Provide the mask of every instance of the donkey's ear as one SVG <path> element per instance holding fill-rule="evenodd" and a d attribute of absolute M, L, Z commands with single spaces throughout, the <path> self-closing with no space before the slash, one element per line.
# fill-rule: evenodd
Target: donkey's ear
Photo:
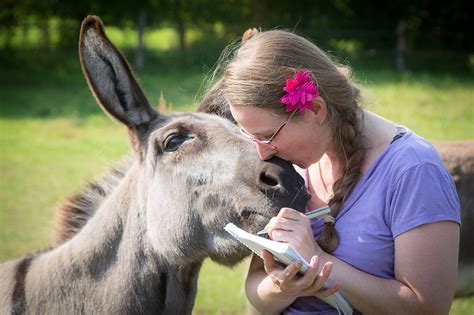
<path fill-rule="evenodd" d="M 92 91 L 101 107 L 110 115 L 126 125 L 135 133 L 140 130 L 160 114 L 152 108 L 138 84 L 133 75 L 131 69 L 123 55 L 119 51 L 110 41 L 107 37 L 104 30 L 103 24 L 99 17 L 95 16 L 88 16 L 82 21 L 79 45 L 79 52 L 82 70 Z"/>

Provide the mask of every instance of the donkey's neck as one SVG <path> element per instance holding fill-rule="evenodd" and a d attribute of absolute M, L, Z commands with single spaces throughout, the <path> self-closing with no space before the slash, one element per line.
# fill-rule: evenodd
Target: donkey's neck
<path fill-rule="evenodd" d="M 131 170 L 120 184 L 76 237 L 54 250 L 37 258 L 31 267 L 39 284 L 47 284 L 49 290 L 53 291 L 57 288 L 71 297 L 68 302 L 89 304 L 92 312 L 127 311 L 142 313 L 156 311 L 163 314 L 171 313 L 191 313 L 196 293 L 197 278 L 203 260 L 195 260 L 187 264 L 176 265 L 171 264 L 152 248 L 147 238 L 146 217 L 142 211 L 136 211 L 140 205 L 137 196 L 139 192 L 137 173 Z M 75 296 L 88 291 L 89 297 Z M 51 278 L 58 282 L 51 286 Z M 47 295 L 37 294 L 38 299 Z"/>

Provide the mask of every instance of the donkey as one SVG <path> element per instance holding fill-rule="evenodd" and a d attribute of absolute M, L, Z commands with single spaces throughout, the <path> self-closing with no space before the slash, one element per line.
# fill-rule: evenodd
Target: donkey
<path fill-rule="evenodd" d="M 474 239 L 472 235 L 474 230 L 474 140 L 462 140 L 464 141 L 441 142 L 435 142 L 434 145 L 438 150 L 455 183 L 461 206 L 461 219 L 462 223 L 460 239 L 459 260 L 458 277 L 456 289 L 456 296 L 468 296 L 474 294 Z"/>
<path fill-rule="evenodd" d="M 134 158 L 115 176 L 116 182 L 110 185 L 110 190 L 100 192 L 100 186 L 95 187 L 102 198 L 97 208 L 68 240 L 47 251 L 26 256 L 0 265 L 0 314 L 46 313 L 51 314 L 89 313 L 110 314 L 150 313 L 171 314 L 190 314 L 193 308 L 197 287 L 197 278 L 203 261 L 207 256 L 224 265 L 233 265 L 249 255 L 250 251 L 236 241 L 222 229 L 229 221 L 251 232 L 259 231 L 284 205 L 303 210 L 308 198 L 303 180 L 288 162 L 278 159 L 260 161 L 251 142 L 241 136 L 232 123 L 220 117 L 203 113 L 174 113 L 166 116 L 152 108 L 139 87 L 125 59 L 107 37 L 100 19 L 90 15 L 82 22 L 79 45 L 79 50 L 82 69 L 91 90 L 104 111 L 127 127 Z"/>

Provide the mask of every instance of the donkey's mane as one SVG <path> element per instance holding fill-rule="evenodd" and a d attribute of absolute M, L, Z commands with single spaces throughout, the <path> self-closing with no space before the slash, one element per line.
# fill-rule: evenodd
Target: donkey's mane
<path fill-rule="evenodd" d="M 81 230 L 92 217 L 103 202 L 113 191 L 124 177 L 133 162 L 132 157 L 128 156 L 121 161 L 118 165 L 112 168 L 107 172 L 91 181 L 79 192 L 70 196 L 58 207 L 55 222 L 55 233 L 54 238 L 56 245 L 62 244 L 70 239 Z"/>

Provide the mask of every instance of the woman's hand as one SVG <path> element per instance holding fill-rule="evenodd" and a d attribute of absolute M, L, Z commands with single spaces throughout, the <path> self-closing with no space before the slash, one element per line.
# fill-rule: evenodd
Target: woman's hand
<path fill-rule="evenodd" d="M 301 267 L 301 262 L 294 262 L 284 268 L 281 264 L 275 261 L 271 253 L 263 250 L 261 254 L 264 261 L 264 268 L 275 286 L 286 296 L 293 297 L 311 296 L 322 297 L 327 297 L 337 292 L 339 288 L 339 284 L 335 283 L 330 287 L 325 287 L 325 284 L 329 277 L 332 267 L 332 262 L 326 262 L 319 272 L 319 256 L 313 256 L 310 260 L 310 266 L 304 275 L 299 275 L 298 272 Z"/>
<path fill-rule="evenodd" d="M 263 251 L 262 256 L 264 260 L 264 268 L 274 284 L 285 295 L 298 297 L 301 296 L 314 296 L 325 297 L 333 294 L 338 291 L 340 285 L 336 284 L 328 288 L 324 287 L 332 268 L 332 262 L 325 263 L 320 270 L 319 255 L 325 254 L 315 241 L 309 218 L 302 213 L 290 208 L 282 208 L 277 216 L 272 218 L 266 228 L 271 239 L 277 241 L 289 243 L 310 263 L 310 267 L 304 275 L 299 275 L 298 272 L 302 264 L 296 261 L 285 268 L 279 263 L 275 261 L 269 252 Z"/>
<path fill-rule="evenodd" d="M 282 208 L 276 217 L 272 218 L 266 227 L 268 234 L 272 240 L 288 243 L 292 245 L 307 261 L 310 261 L 311 257 L 315 255 L 321 256 L 321 255 L 325 254 L 314 239 L 313 232 L 311 226 L 310 219 L 302 213 L 290 208 Z"/>

